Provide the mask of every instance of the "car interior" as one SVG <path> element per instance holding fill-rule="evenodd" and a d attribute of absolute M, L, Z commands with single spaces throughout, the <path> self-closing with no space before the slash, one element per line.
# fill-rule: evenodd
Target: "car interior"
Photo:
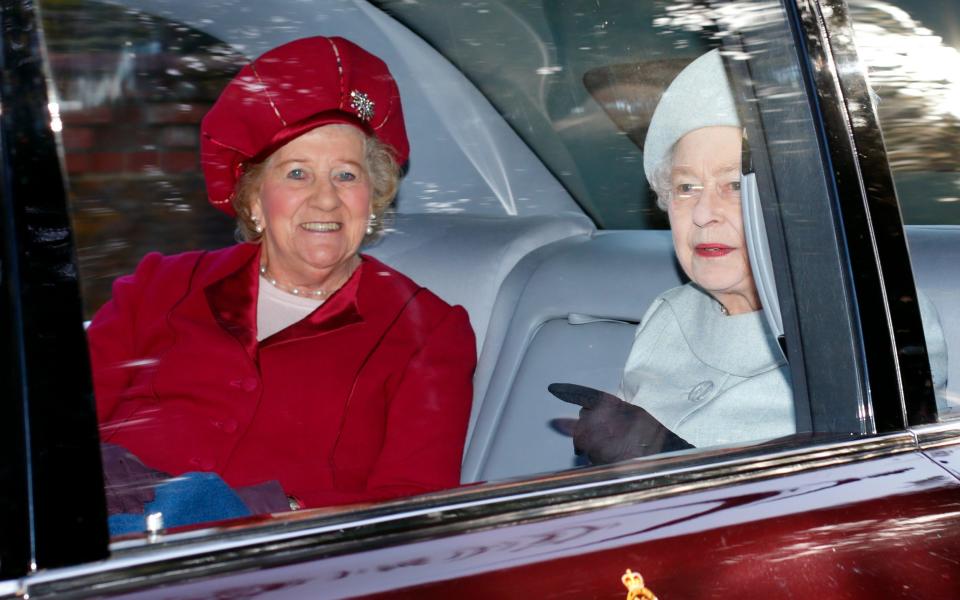
<path fill-rule="evenodd" d="M 401 190 L 394 230 L 369 251 L 439 293 L 446 301 L 466 306 L 477 334 L 479 358 L 475 381 L 475 397 L 462 474 L 463 482 L 488 481 L 567 469 L 585 464 L 573 451 L 570 438 L 550 427 L 554 417 L 576 417 L 577 407 L 559 401 L 546 391 L 550 383 L 566 380 L 616 393 L 637 324 L 657 294 L 686 281 L 675 259 L 669 230 L 600 230 L 578 211 L 566 192 L 555 188 L 535 196 L 537 204 L 557 206 L 548 214 L 512 214 L 505 208 L 502 215 L 472 214 L 472 203 L 465 203 L 463 213 L 434 214 L 406 205 L 408 194 Z M 489 103 L 461 74 L 423 44 L 421 39 L 379 14 L 371 13 L 370 18 L 394 45 L 383 49 L 390 65 L 437 64 L 427 82 L 410 71 L 408 83 L 418 82 L 432 102 L 417 103 L 419 94 L 403 89 L 407 117 L 415 133 L 442 137 L 418 125 L 441 127 L 446 123 L 432 115 L 439 89 L 456 91 L 457 104 L 465 114 L 488 115 Z M 950 308 L 960 293 L 960 278 L 952 277 L 960 263 L 960 227 L 912 224 L 906 227 L 917 284 L 936 305 L 949 349 L 960 347 L 960 314 Z M 525 177 L 544 168 L 533 154 L 499 149 L 524 143 L 499 127 L 492 130 L 504 136 L 491 150 L 505 157 L 502 163 Z M 485 174 L 447 169 L 450 180 L 438 180 L 440 170 L 429 175 L 438 188 L 451 189 L 467 178 Z M 960 395 L 960 363 L 949 362 L 948 398 Z M 407 179 L 421 178 L 415 171 L 419 166 L 443 163 L 442 157 L 419 155 Z M 494 113 L 488 118 L 502 122 Z"/>
<path fill-rule="evenodd" d="M 244 35 L 243 18 L 224 3 L 219 17 L 211 18 L 207 3 L 172 1 L 163 4 L 170 17 L 233 45 L 249 57 L 301 35 L 342 35 L 371 50 L 389 64 L 400 86 L 413 153 L 386 235 L 365 250 L 437 293 L 448 302 L 466 307 L 478 341 L 478 364 L 474 380 L 475 395 L 463 465 L 462 482 L 489 481 L 573 468 L 585 464 L 574 452 L 570 438 L 551 427 L 551 419 L 576 416 L 577 408 L 559 401 L 546 391 L 552 382 L 578 383 L 615 393 L 637 324 L 657 294 L 686 281 L 674 257 L 669 229 L 633 229 L 597 225 L 598 220 L 569 191 L 578 187 L 558 173 L 574 160 L 557 138 L 537 152 L 466 75 L 416 33 L 365 2 L 333 2 L 337 9 L 316 23 L 297 21 L 294 7 L 277 2 L 275 25 L 265 25 L 254 39 Z M 937 306 L 949 352 L 960 357 L 960 276 L 960 225 L 907 225 L 907 233 L 917 285 Z M 960 402 L 960 360 L 951 360 L 941 419 L 948 417 Z M 597 104 L 586 108 L 585 119 L 606 129 L 619 143 L 630 144 Z M 122 0 L 123 7 L 152 11 L 157 3 L 144 0 Z M 645 186 L 640 184 L 632 201 L 648 209 L 652 204 Z M 547 166 L 537 153 L 560 156 Z M 686 48 L 679 58 L 696 56 L 698 50 Z M 643 180 L 641 165 L 634 163 L 639 180 Z"/>

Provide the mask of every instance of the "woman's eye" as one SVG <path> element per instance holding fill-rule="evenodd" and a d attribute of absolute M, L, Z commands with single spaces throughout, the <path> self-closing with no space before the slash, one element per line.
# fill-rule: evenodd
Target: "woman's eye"
<path fill-rule="evenodd" d="M 335 173 L 335 179 L 339 182 L 346 182 L 355 181 L 357 178 L 355 174 L 351 172 L 347 171 L 343 171 Z"/>
<path fill-rule="evenodd" d="M 298 180 L 305 179 L 306 175 L 305 171 L 301 168 L 294 168 L 288 172 L 287 178 Z"/>
<path fill-rule="evenodd" d="M 698 192 L 702 189 L 702 186 L 696 184 L 688 183 L 681 183 L 676 186 L 676 191 L 678 195 L 683 196 L 689 196 L 694 194 Z"/>
<path fill-rule="evenodd" d="M 729 182 L 722 187 L 724 197 L 731 200 L 739 200 L 741 192 L 741 184 L 739 180 L 730 182 Z"/>

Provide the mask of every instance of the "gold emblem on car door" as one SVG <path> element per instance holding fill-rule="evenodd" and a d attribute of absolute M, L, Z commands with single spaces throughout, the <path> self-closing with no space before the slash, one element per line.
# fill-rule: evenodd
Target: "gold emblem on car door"
<path fill-rule="evenodd" d="M 645 587 L 643 578 L 641 574 L 627 569 L 621 579 L 622 583 L 627 589 L 627 593 L 626 600 L 657 600 L 656 596 L 650 588 Z"/>

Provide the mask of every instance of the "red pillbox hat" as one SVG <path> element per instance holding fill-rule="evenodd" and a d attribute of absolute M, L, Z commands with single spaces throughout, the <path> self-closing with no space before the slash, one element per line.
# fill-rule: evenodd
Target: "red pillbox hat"
<path fill-rule="evenodd" d="M 278 148 L 307 131 L 326 124 L 345 123 L 354 125 L 392 147 L 401 166 L 407 162 L 409 150 L 397 85 L 384 61 L 344 38 L 318 36 L 296 40 L 268 51 L 243 68 L 226 87 L 201 123 L 201 159 L 209 200 L 214 206 L 234 217 L 235 213 L 230 201 L 244 163 L 262 161 Z"/>

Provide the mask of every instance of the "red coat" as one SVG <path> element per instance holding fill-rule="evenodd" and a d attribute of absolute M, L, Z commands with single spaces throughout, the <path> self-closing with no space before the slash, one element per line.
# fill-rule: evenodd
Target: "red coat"
<path fill-rule="evenodd" d="M 470 411 L 476 343 L 464 308 L 451 306 L 391 268 L 367 256 L 348 282 L 307 318 L 258 343 L 256 337 L 259 245 L 242 244 L 213 252 L 193 252 L 167 257 L 154 253 L 145 257 L 134 274 L 115 281 L 112 300 L 99 310 L 88 330 L 102 440 L 125 446 L 151 467 L 176 475 L 188 471 L 214 471 L 235 487 L 277 479 L 286 492 L 311 507 L 370 501 L 458 486 L 462 451 Z"/>

